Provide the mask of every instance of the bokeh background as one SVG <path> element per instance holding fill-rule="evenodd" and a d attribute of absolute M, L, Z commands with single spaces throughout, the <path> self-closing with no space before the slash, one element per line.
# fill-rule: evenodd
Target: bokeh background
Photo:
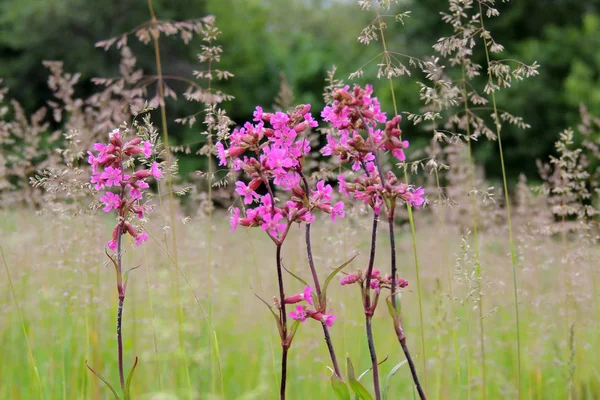
<path fill-rule="evenodd" d="M 224 49 L 220 68 L 234 73 L 235 78 L 220 84 L 223 91 L 236 97 L 224 106 L 230 117 L 239 124 L 250 118 L 256 104 L 269 109 L 280 88 L 282 73 L 291 87 L 296 102 L 310 102 L 316 111 L 323 106 L 322 93 L 327 73 L 334 64 L 338 67 L 337 77 L 344 79 L 378 53 L 377 46 L 367 47 L 358 42 L 357 36 L 373 15 L 361 11 L 355 0 L 164 0 L 155 2 L 156 13 L 160 19 L 182 20 L 197 18 L 212 14 L 223 33 L 218 42 Z M 539 76 L 525 84 L 516 83 L 508 90 L 499 92 L 499 102 L 505 110 L 524 117 L 532 129 L 522 130 L 506 126 L 503 133 L 506 147 L 510 149 L 506 157 L 508 173 L 515 183 L 520 172 L 535 180 L 537 176 L 536 159 L 546 159 L 551 152 L 558 133 L 579 120 L 578 106 L 585 103 L 592 115 L 600 115 L 600 2 L 596 0 L 520 0 L 498 5 L 502 18 L 492 19 L 488 27 L 497 41 L 505 46 L 503 57 L 541 64 Z M 98 89 L 89 80 L 94 77 L 110 77 L 118 75 L 119 50 L 106 51 L 94 47 L 94 43 L 129 31 L 149 19 L 146 2 L 139 0 L 0 0 L 0 75 L 13 97 L 21 102 L 28 113 L 46 104 L 52 95 L 47 85 L 48 71 L 42 64 L 42 60 L 63 60 L 65 71 L 81 73 L 76 95 L 85 97 Z M 438 38 L 450 34 L 450 27 L 442 22 L 438 11 L 448 7 L 445 0 L 400 1 L 392 12 L 412 11 L 405 24 L 389 24 L 387 36 L 395 51 L 422 58 L 433 54 L 432 46 Z M 192 78 L 202 43 L 198 36 L 186 46 L 178 38 L 164 38 L 160 41 L 164 74 Z M 170 131 L 177 144 L 198 142 L 198 128 L 176 125 L 173 121 L 197 111 L 197 106 L 180 99 L 167 99 L 168 117 L 172 125 Z M 418 95 L 418 70 L 414 76 L 397 79 L 396 95 L 402 111 L 417 112 L 422 105 Z M 492 180 L 499 178 L 500 170 L 494 142 L 486 142 L 477 146 L 475 157 L 477 163 L 485 166 L 487 177 Z M 155 74 L 153 48 L 131 39 L 129 44 L 145 74 Z M 404 135 L 417 147 L 425 144 L 431 137 L 404 121 Z M 180 172 L 185 175 L 202 168 L 202 158 L 182 155 Z M 390 105 L 388 84 L 374 84 L 383 104 Z M 376 63 L 372 63 L 364 72 L 369 79 L 375 75 Z M 169 83 L 176 92 L 185 90 L 185 84 Z"/>

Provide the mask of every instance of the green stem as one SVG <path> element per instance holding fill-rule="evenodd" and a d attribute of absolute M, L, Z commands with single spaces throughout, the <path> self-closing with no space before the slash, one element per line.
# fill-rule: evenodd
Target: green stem
<path fill-rule="evenodd" d="M 516 322 L 517 361 L 517 377 L 518 399 L 521 399 L 521 353 L 520 330 L 519 317 L 518 294 L 517 279 L 516 275 L 517 265 L 516 254 L 513 237 L 513 233 L 511 217 L 510 201 L 508 189 L 506 169 L 504 160 L 501 136 L 501 128 L 495 93 L 493 90 L 491 94 L 494 113 L 494 117 L 500 157 L 504 191 L 507 214 L 509 234 L 509 239 L 512 268 L 514 299 Z M 492 76 L 490 68 L 490 58 L 487 41 L 484 38 L 484 46 L 487 65 L 488 79 L 492 81 Z M 484 32 L 483 12 L 481 2 L 479 2 L 479 11 L 481 27 Z"/>
<path fill-rule="evenodd" d="M 474 167 L 470 123 L 469 118 L 470 114 L 468 103 L 468 97 L 466 85 L 466 80 L 465 67 L 463 63 L 462 69 L 463 87 L 463 96 L 465 112 L 467 120 L 466 125 L 468 152 L 468 159 L 470 179 L 471 186 L 475 192 L 471 198 L 471 203 L 473 214 L 473 234 L 475 249 L 475 259 L 477 283 L 479 291 L 477 299 L 478 299 L 480 338 L 481 363 L 482 375 L 482 385 L 481 383 L 482 399 L 487 400 L 487 396 L 485 350 L 485 336 L 483 320 L 483 307 L 482 284 L 482 275 L 480 259 L 480 248 L 478 232 L 478 216 Z"/>
<path fill-rule="evenodd" d="M 34 357 L 28 335 L 23 316 L 16 294 L 8 265 L 5 256 L 2 246 L 0 244 L 0 251 L 5 269 L 9 285 L 17 311 L 25 340 L 27 348 L 29 358 L 36 378 L 36 382 L 38 386 L 40 399 L 44 400 L 44 395 L 40 377 L 36 362 Z"/>

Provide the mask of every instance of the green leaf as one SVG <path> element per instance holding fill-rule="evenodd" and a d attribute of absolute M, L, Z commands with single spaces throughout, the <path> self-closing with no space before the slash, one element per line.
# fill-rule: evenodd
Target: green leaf
<path fill-rule="evenodd" d="M 345 383 L 335 372 L 336 371 L 331 370 L 332 374 L 331 379 L 330 377 L 331 384 L 337 399 L 340 400 L 350 400 L 350 393 Z"/>
<path fill-rule="evenodd" d="M 403 365 L 407 363 L 407 360 L 404 360 L 393 367 L 389 374 L 387 375 L 386 380 L 385 386 L 383 390 L 382 396 L 384 400 L 387 398 L 387 394 L 389 390 L 389 386 L 390 384 L 391 378 Z"/>
<path fill-rule="evenodd" d="M 360 400 L 374 400 L 370 394 L 366 389 L 356 378 L 354 368 L 351 361 L 348 355 L 347 360 L 348 377 L 350 386 L 358 398 Z"/>
<path fill-rule="evenodd" d="M 125 393 L 125 400 L 129 400 L 131 399 L 130 392 L 130 387 L 134 372 L 136 367 L 138 363 L 138 357 L 136 357 L 133 365 L 131 370 L 128 375 L 126 382 Z"/>
<path fill-rule="evenodd" d="M 88 365 L 86 359 L 85 363 L 86 367 L 103 382 L 110 389 L 113 394 L 115 398 L 115 400 L 122 400 L 119 396 L 116 391 L 106 378 L 101 374 L 97 372 Z"/>
<path fill-rule="evenodd" d="M 366 374 L 372 370 L 372 367 L 370 367 L 358 376 L 357 380 L 360 381 Z M 386 355 L 386 356 L 382 361 L 378 362 L 378 365 L 380 365 L 384 363 L 388 359 L 388 355 Z"/>
<path fill-rule="evenodd" d="M 299 325 L 300 325 L 301 321 L 297 320 L 291 325 L 290 333 L 288 335 L 289 344 L 291 345 L 292 342 L 297 330 Z"/>
<path fill-rule="evenodd" d="M 320 305 L 324 306 L 326 303 L 326 294 L 327 288 L 332 279 L 345 267 L 355 259 L 358 255 L 359 254 L 356 254 L 344 263 L 332 271 L 326 279 L 321 293 L 321 296 L 319 300 Z"/>
<path fill-rule="evenodd" d="M 256 297 L 267 306 L 269 310 L 272 314 L 275 319 L 277 326 L 281 336 L 283 332 L 281 325 L 280 319 L 278 315 L 273 311 L 273 307 L 270 305 L 264 300 L 259 296 L 256 293 L 255 295 Z"/>
<path fill-rule="evenodd" d="M 283 269 L 300 282 L 305 286 L 310 286 L 307 282 L 295 274 L 293 273 L 284 266 L 282 264 Z"/>

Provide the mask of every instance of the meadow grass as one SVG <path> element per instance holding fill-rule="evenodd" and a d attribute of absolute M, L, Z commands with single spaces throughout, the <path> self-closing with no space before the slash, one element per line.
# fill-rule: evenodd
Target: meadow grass
<path fill-rule="evenodd" d="M 175 271 L 161 243 L 151 243 L 144 252 L 127 244 L 123 262 L 145 267 L 132 273 L 124 314 L 125 366 L 130 367 L 136 354 L 141 359 L 132 386 L 133 399 L 251 399 L 276 398 L 278 391 L 277 375 L 280 349 L 274 323 L 254 293 L 268 300 L 278 292 L 274 276 L 273 244 L 258 230 L 228 234 L 227 215 L 216 212 L 211 229 L 206 229 L 207 218 L 199 217 L 180 227 L 179 272 Z M 85 367 L 86 360 L 114 382 L 117 378 L 114 326 L 117 315 L 113 270 L 104 265 L 103 245 L 110 230 L 109 221 L 87 216 L 66 220 L 15 210 L 2 212 L 2 243 L 32 355 L 39 373 L 44 399 L 110 399 L 110 393 Z M 600 348 L 597 300 L 593 285 L 593 259 L 580 264 L 571 284 L 577 289 L 569 300 L 572 331 L 565 337 L 565 286 L 560 243 L 553 239 L 537 239 L 518 245 L 522 359 L 522 397 L 529 399 L 566 399 L 570 381 L 574 399 L 592 399 L 600 396 L 600 373 L 595 354 Z M 468 299 L 468 285 L 459 277 L 475 264 L 472 250 L 466 250 L 460 233 L 448 227 L 443 231 L 424 213 L 415 215 L 419 244 L 427 359 L 429 397 L 438 399 L 479 398 L 481 381 L 480 338 L 477 304 Z M 486 389 L 489 399 L 517 397 L 515 325 L 511 267 L 505 235 L 479 230 L 480 262 L 487 266 L 483 274 L 486 354 Z M 33 399 L 41 396 L 21 321 L 6 278 L 0 281 L 0 291 L 3 297 L 0 324 L 0 346 L 2 350 L 0 398 Z M 327 353 L 318 324 L 302 324 L 289 353 L 288 397 L 292 399 L 331 398 Z M 345 260 L 344 248 L 361 253 L 349 269 L 364 268 L 368 258 L 368 218 L 355 217 L 332 224 L 315 224 L 314 257 L 320 275 Z M 340 316 L 330 333 L 341 359 L 348 353 L 359 373 L 371 366 L 364 334 L 362 306 L 357 288 L 332 285 L 329 302 Z M 396 227 L 399 273 L 411 283 L 401 300 L 408 340 L 419 362 L 419 307 L 416 293 L 410 227 Z M 389 358 L 380 367 L 383 383 L 390 369 L 404 359 L 383 308 L 373 318 L 374 337 L 380 359 Z M 287 268 L 307 279 L 310 275 L 304 249 L 304 230 L 294 229 L 283 247 L 283 261 Z M 391 379 L 390 398 L 413 398 L 413 391 L 409 371 L 405 365 Z M 454 305 L 447 293 L 447 263 L 453 266 L 458 255 L 463 272 L 452 271 Z M 461 382 L 456 374 L 451 306 L 455 311 Z M 207 232 L 212 232 L 212 277 L 206 268 Z M 287 276 L 287 292 L 302 291 L 299 283 Z M 211 329 L 206 322 L 204 311 L 210 297 L 212 305 Z M 388 242 L 380 239 L 378 253 L 387 254 Z M 148 226 L 153 237 L 161 238 L 159 227 Z M 389 267 L 383 256 L 375 262 L 383 269 Z M 445 250 L 452 258 L 441 263 Z M 180 346 L 179 321 L 185 350 Z M 372 386 L 367 373 L 365 387 Z M 190 378 L 192 394 L 188 387 L 187 372 Z M 344 236 L 345 247 L 338 241 Z"/>

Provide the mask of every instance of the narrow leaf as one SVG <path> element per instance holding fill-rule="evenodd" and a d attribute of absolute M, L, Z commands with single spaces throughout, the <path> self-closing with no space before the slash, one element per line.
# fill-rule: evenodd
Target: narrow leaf
<path fill-rule="evenodd" d="M 131 370 L 128 375 L 126 382 L 125 395 L 125 400 L 129 400 L 131 399 L 130 390 L 131 383 L 135 369 L 136 369 L 138 362 L 138 357 L 136 357 L 133 365 Z"/>
<path fill-rule="evenodd" d="M 354 260 L 358 255 L 359 254 L 356 254 L 344 263 L 332 271 L 326 279 L 321 293 L 320 301 L 320 305 L 325 305 L 326 295 L 327 288 L 332 279 L 344 268 Z"/>
<path fill-rule="evenodd" d="M 370 367 L 358 376 L 357 380 L 360 381 L 366 374 L 372 370 L 372 367 Z M 383 360 L 378 363 L 378 365 L 382 365 L 387 360 L 389 356 L 387 354 L 386 356 Z"/>
<path fill-rule="evenodd" d="M 291 326 L 291 329 L 289 334 L 288 335 L 289 344 L 291 344 L 298 328 L 301 322 L 300 320 L 296 320 Z"/>
<path fill-rule="evenodd" d="M 103 382 L 110 389 L 113 394 L 115 398 L 115 400 L 122 400 L 119 396 L 116 391 L 106 378 L 101 374 L 97 372 L 87 364 L 87 359 L 85 362 L 86 367 Z"/>
<path fill-rule="evenodd" d="M 289 270 L 283 265 L 283 262 L 282 265 L 283 269 L 287 272 L 293 277 L 303 284 L 305 286 L 310 286 L 307 282 Z"/>
<path fill-rule="evenodd" d="M 273 307 L 266 302 L 266 301 L 256 294 L 255 295 L 256 297 L 267 306 L 269 310 L 272 314 L 277 324 L 278 329 L 280 332 L 280 333 L 284 332 L 282 330 L 280 319 L 278 315 L 273 311 Z"/>
<path fill-rule="evenodd" d="M 351 399 L 349 390 L 346 385 L 344 381 L 334 372 L 336 371 L 331 370 L 332 374 L 331 379 L 330 377 L 331 384 L 337 399 L 340 400 L 349 400 Z"/>
<path fill-rule="evenodd" d="M 383 390 L 382 396 L 384 400 L 387 398 L 387 394 L 389 390 L 389 387 L 392 376 L 405 364 L 407 363 L 407 360 L 404 360 L 393 367 L 389 374 L 387 375 L 386 380 L 385 386 Z"/>
<path fill-rule="evenodd" d="M 349 383 L 351 388 L 357 396 L 359 400 L 373 400 L 373 398 L 367 390 L 356 378 L 354 368 L 350 359 L 350 357 L 347 357 L 347 361 L 348 375 Z"/>

